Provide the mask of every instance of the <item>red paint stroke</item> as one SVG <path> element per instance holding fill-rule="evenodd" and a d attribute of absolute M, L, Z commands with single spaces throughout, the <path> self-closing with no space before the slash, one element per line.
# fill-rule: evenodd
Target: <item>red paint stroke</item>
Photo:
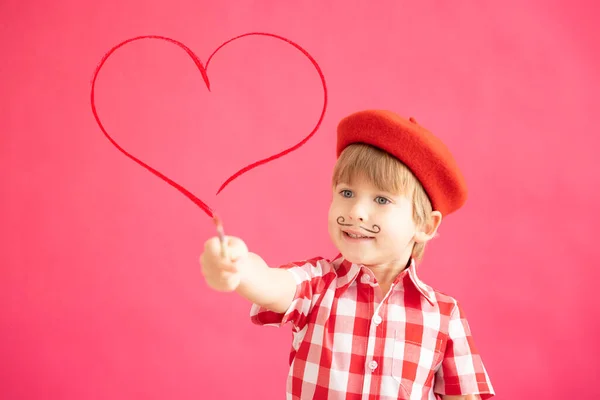
<path fill-rule="evenodd" d="M 215 54 L 226 45 L 236 40 L 250 36 L 265 36 L 281 40 L 291 45 L 303 53 L 311 62 L 317 71 L 321 80 L 323 88 L 323 107 L 319 119 L 310 133 L 298 143 L 274 155 L 252 163 L 241 169 L 227 179 L 220 187 L 217 192 L 218 194 L 233 181 L 252 169 L 281 157 L 303 146 L 316 132 L 320 126 L 326 112 L 328 96 L 325 78 L 320 67 L 313 57 L 299 45 L 283 37 L 274 34 L 257 32 L 253 32 L 240 35 L 228 40 L 219 46 L 209 57 L 205 67 L 194 52 L 181 42 L 167 37 L 152 35 L 140 36 L 126 40 L 113 47 L 110 51 L 106 53 L 96 68 L 92 81 L 91 92 L 91 105 L 93 114 L 101 130 L 106 137 L 119 151 L 158 177 L 178 190 L 204 211 L 211 219 L 214 215 L 213 210 L 203 201 L 188 190 L 152 167 L 135 157 L 120 146 L 108 133 L 102 124 L 97 112 L 95 102 L 95 86 L 98 75 L 102 67 L 109 57 L 118 49 L 131 42 L 144 39 L 155 39 L 164 40 L 180 47 L 190 56 L 198 68 L 207 87 L 210 92 L 210 84 L 207 72 L 210 61 Z"/>

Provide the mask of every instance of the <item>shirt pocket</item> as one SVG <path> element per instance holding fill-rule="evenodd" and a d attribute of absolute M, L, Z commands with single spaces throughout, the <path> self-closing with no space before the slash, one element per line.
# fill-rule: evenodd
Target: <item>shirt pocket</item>
<path fill-rule="evenodd" d="M 443 357 L 443 347 L 444 343 L 443 339 L 439 339 L 436 334 L 425 331 L 422 338 L 422 344 L 412 340 L 406 339 L 403 330 L 396 330 L 393 349 L 392 372 L 392 377 L 403 386 L 413 386 L 405 384 L 412 381 L 420 386 L 431 386 L 433 375 L 435 370 L 440 363 Z"/>

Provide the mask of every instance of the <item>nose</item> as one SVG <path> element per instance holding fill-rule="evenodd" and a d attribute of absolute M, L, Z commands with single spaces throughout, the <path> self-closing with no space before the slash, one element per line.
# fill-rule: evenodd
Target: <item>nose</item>
<path fill-rule="evenodd" d="M 349 213 L 349 216 L 351 220 L 363 222 L 367 219 L 367 211 L 365 206 L 360 202 L 355 202 L 352 206 Z"/>

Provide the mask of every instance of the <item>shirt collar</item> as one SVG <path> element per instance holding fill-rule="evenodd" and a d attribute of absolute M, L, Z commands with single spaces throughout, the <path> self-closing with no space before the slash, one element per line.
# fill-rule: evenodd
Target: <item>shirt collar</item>
<path fill-rule="evenodd" d="M 429 303 L 433 305 L 435 302 L 435 294 L 432 288 L 421 281 L 417 274 L 415 260 L 411 259 L 408 267 L 397 276 L 394 282 L 395 285 L 402 280 L 411 282 L 416 289 L 427 299 Z M 338 278 L 338 287 L 345 286 L 355 281 L 360 274 L 361 270 L 366 267 L 359 264 L 353 264 L 339 255 L 333 262 L 335 266 Z"/>

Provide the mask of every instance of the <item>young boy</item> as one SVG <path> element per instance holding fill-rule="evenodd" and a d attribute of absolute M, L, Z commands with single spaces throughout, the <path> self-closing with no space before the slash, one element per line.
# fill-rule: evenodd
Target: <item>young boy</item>
<path fill-rule="evenodd" d="M 435 236 L 443 217 L 460 208 L 465 202 L 467 189 L 463 178 L 451 154 L 442 142 L 411 118 L 407 120 L 389 111 L 367 110 L 349 115 L 338 124 L 337 161 L 333 173 L 333 197 L 328 216 L 329 235 L 341 254 L 332 261 L 320 257 L 271 269 L 257 254 L 250 253 L 241 239 L 226 237 L 227 257 L 222 257 L 218 238 L 208 240 L 200 260 L 204 276 L 211 287 L 221 291 L 235 291 L 252 302 L 251 319 L 256 324 L 279 326 L 290 323 L 294 329 L 287 388 L 287 399 L 488 399 L 494 395 L 490 381 L 473 341 L 467 320 L 455 299 L 431 288 L 418 278 L 416 264 L 422 257 L 425 244 Z"/>

